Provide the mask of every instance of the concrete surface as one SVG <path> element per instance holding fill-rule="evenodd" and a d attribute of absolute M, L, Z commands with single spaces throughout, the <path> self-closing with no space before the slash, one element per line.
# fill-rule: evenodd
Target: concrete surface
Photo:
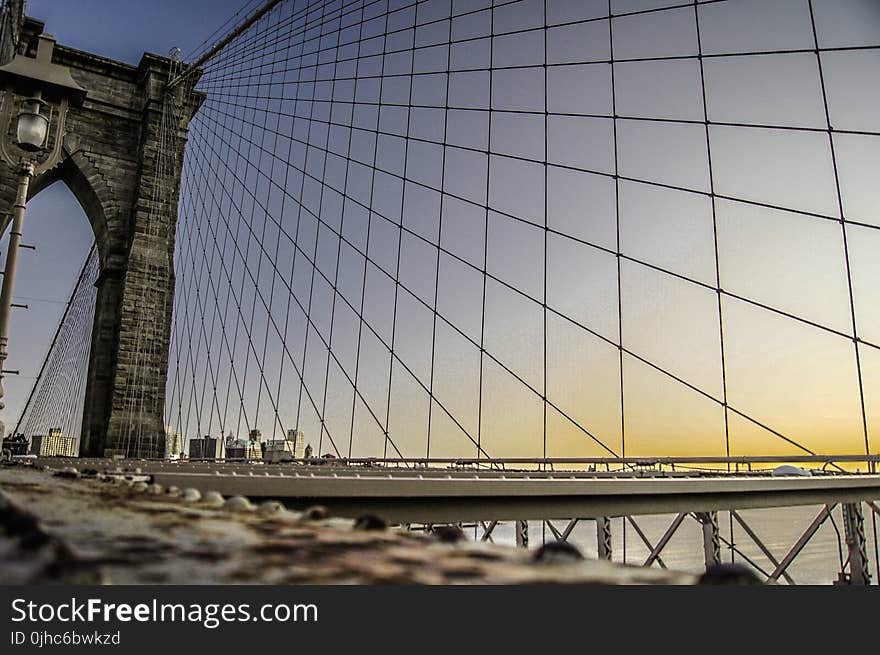
<path fill-rule="evenodd" d="M 99 474 L 95 471 L 51 470 L 20 464 L 0 465 L 0 584 L 50 583 L 163 584 L 236 583 L 291 584 L 524 584 L 542 583 L 627 584 L 695 584 L 699 579 L 694 575 L 580 559 L 579 553 L 551 545 L 538 552 L 467 541 L 444 543 L 454 532 L 432 536 L 385 528 L 380 518 L 345 519 L 319 518 L 320 512 L 291 512 L 270 501 L 254 504 L 243 498 L 225 499 L 207 489 L 167 489 L 150 483 L 149 476 Z"/>

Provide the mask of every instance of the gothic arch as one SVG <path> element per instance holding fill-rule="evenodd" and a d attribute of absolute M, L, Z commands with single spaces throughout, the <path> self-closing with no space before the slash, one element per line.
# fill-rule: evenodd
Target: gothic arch
<path fill-rule="evenodd" d="M 29 186 L 28 201 L 57 181 L 64 183 L 79 203 L 91 226 L 97 244 L 101 264 L 108 260 L 109 234 L 107 216 L 117 212 L 118 203 L 114 197 L 109 185 L 85 152 L 79 151 L 65 157 L 61 164 L 35 178 Z"/>

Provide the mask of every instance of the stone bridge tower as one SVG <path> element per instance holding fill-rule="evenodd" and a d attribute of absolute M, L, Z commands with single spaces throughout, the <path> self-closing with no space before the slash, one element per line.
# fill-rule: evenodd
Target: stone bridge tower
<path fill-rule="evenodd" d="M 73 79 L 88 92 L 83 107 L 69 109 L 62 163 L 31 181 L 30 197 L 60 179 L 80 202 L 92 226 L 99 253 L 100 267 L 80 447 L 81 456 L 164 457 L 164 406 L 174 282 L 173 257 L 181 167 L 188 123 L 202 101 L 194 93 L 169 100 L 164 89 L 176 64 L 169 59 L 146 53 L 136 67 L 56 44 L 52 62 L 69 67 Z M 17 35 L 17 51 L 33 56 L 38 34 L 43 32 L 43 22 L 25 17 Z M 15 196 L 15 173 L 4 164 L 0 164 L 0 212 L 10 212 Z"/>

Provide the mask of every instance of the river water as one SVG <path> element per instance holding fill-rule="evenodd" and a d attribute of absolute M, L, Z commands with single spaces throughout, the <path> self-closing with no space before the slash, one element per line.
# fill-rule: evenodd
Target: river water
<path fill-rule="evenodd" d="M 826 585 L 835 582 L 841 569 L 841 556 L 845 561 L 847 556 L 841 508 L 836 506 L 830 519 L 826 520 L 790 566 L 787 571 L 796 584 Z M 740 515 L 779 562 L 821 511 L 820 506 L 742 510 Z M 699 573 L 704 569 L 701 526 L 693 517 L 687 517 L 660 555 L 668 569 Z M 776 568 L 734 520 L 732 540 L 736 547 L 756 565 L 769 572 Z M 569 538 L 589 559 L 598 556 L 595 521 L 583 520 L 578 523 Z M 651 543 L 656 544 L 674 519 L 674 514 L 636 517 L 636 522 Z M 880 523 L 866 508 L 865 528 L 872 583 L 876 584 L 878 579 L 876 547 Z M 625 526 L 626 562 L 641 565 L 650 553 L 630 524 Z M 612 519 L 612 544 L 614 561 L 623 561 L 624 545 L 623 519 Z M 548 542 L 554 539 L 553 533 L 538 521 L 529 521 L 529 548 L 539 548 L 544 536 Z M 492 534 L 495 544 L 515 545 L 514 525 L 510 522 L 498 524 Z M 730 515 L 726 512 L 718 512 L 721 537 L 730 542 Z M 722 560 L 730 561 L 731 549 L 722 543 Z M 566 526 L 567 521 L 554 521 L 553 525 L 561 532 Z M 749 565 L 741 555 L 734 553 L 734 561 Z M 474 535 L 471 528 L 467 534 Z"/>

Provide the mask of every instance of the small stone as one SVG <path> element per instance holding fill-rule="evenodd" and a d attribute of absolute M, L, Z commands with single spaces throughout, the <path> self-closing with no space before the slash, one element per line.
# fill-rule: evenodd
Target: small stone
<path fill-rule="evenodd" d="M 223 495 L 216 491 L 212 490 L 205 493 L 202 498 L 204 503 L 213 506 L 223 506 L 224 501 Z"/>
<path fill-rule="evenodd" d="M 533 561 L 543 564 L 563 564 L 576 562 L 584 559 L 583 555 L 577 547 L 569 542 L 560 540 L 547 543 L 538 548 L 533 557 Z"/>
<path fill-rule="evenodd" d="M 387 520 L 379 516 L 371 514 L 364 514 L 357 518 L 354 524 L 354 530 L 377 531 L 387 530 L 388 524 Z"/>
<path fill-rule="evenodd" d="M 705 585 L 757 585 L 761 584 L 761 580 L 753 570 L 742 564 L 736 563 L 722 563 L 708 566 L 706 570 L 698 579 L 698 584 Z"/>
<path fill-rule="evenodd" d="M 305 520 L 310 520 L 314 521 L 326 519 L 329 517 L 329 510 L 325 507 L 320 505 L 316 505 L 308 508 L 303 512 L 302 517 Z"/>
<path fill-rule="evenodd" d="M 227 509 L 234 511 L 251 511 L 255 508 L 245 496 L 232 496 L 225 501 L 224 506 Z"/>
<path fill-rule="evenodd" d="M 186 501 L 191 502 L 195 502 L 199 501 L 203 497 L 199 490 L 194 488 L 189 487 L 184 489 L 181 493 L 181 498 Z"/>
<path fill-rule="evenodd" d="M 148 484 L 142 481 L 132 483 L 132 490 L 139 492 L 145 492 L 148 488 Z"/>
<path fill-rule="evenodd" d="M 153 483 L 148 485 L 146 491 L 151 494 L 156 495 L 161 495 L 164 491 L 164 487 L 157 483 Z"/>
<path fill-rule="evenodd" d="M 273 500 L 268 500 L 261 503 L 258 507 L 259 513 L 268 515 L 275 514 L 284 510 L 284 506 L 280 502 Z"/>
<path fill-rule="evenodd" d="M 181 493 L 180 488 L 174 485 L 168 487 L 166 491 L 167 495 L 174 497 L 179 497 Z"/>
<path fill-rule="evenodd" d="M 445 543 L 455 543 L 467 539 L 461 527 L 457 525 L 440 525 L 433 528 L 431 535 L 436 540 Z"/>
<path fill-rule="evenodd" d="M 74 467 L 67 467 L 63 469 L 54 473 L 54 477 L 64 478 L 71 479 L 76 479 L 80 477 L 78 470 Z"/>

